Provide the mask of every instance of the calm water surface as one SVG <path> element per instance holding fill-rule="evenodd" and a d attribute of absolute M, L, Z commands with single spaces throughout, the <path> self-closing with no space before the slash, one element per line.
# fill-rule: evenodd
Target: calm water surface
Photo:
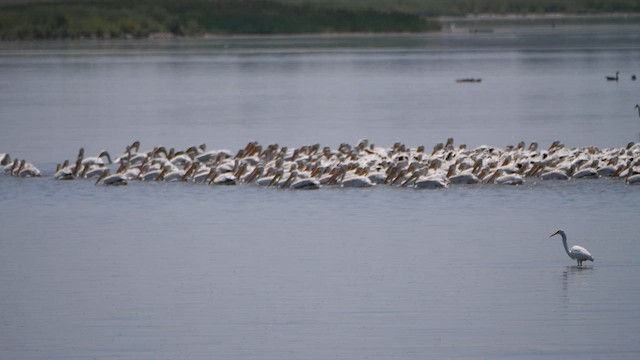
<path fill-rule="evenodd" d="M 385 188 L 299 192 L 245 187 L 217 188 L 188 184 L 133 184 L 124 188 L 104 188 L 87 181 L 57 182 L 51 178 L 19 179 L 0 177 L 0 359 L 422 359 L 426 358 L 635 359 L 640 355 L 640 250 L 638 228 L 640 188 L 609 180 L 530 183 L 519 187 L 459 186 L 440 191 L 417 191 Z M 570 146 L 618 147 L 639 139 L 640 121 L 632 108 L 639 100 L 638 83 L 629 81 L 630 73 L 640 74 L 640 30 L 635 24 L 614 26 L 502 29 L 491 34 L 456 34 L 402 37 L 225 39 L 203 41 L 83 43 L 5 44 L 0 47 L 0 151 L 33 161 L 50 176 L 56 162 L 75 156 L 78 146 L 96 153 L 103 148 L 117 154 L 135 138 L 148 148 L 161 144 L 179 148 L 204 142 L 211 148 L 237 149 L 251 140 L 294 146 L 316 142 L 332 146 L 366 137 L 384 147 L 397 141 L 430 147 L 452 135 L 458 143 L 503 145 L 538 140 L 544 147 L 558 138 Z M 582 268 L 574 267 L 557 237 L 548 237 L 560 227 L 567 232 L 570 244 L 580 243 L 591 251 L 597 261 Z M 456 84 L 455 78 L 482 77 L 481 84 Z M 620 70 L 618 84 L 603 80 Z"/>

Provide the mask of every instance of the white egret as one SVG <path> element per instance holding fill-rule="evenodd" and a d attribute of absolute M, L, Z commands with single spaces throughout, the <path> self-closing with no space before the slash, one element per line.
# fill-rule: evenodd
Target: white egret
<path fill-rule="evenodd" d="M 557 235 L 561 235 L 565 251 L 570 258 L 577 261 L 578 266 L 582 265 L 583 261 L 594 261 L 594 259 L 590 253 L 584 248 L 580 246 L 576 245 L 573 246 L 569 249 L 567 245 L 567 238 L 565 233 L 563 230 L 559 230 L 550 236 L 551 237 Z"/>

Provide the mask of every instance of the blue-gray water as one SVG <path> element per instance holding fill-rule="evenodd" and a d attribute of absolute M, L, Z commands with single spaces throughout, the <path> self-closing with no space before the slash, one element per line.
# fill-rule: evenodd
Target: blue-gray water
<path fill-rule="evenodd" d="M 257 188 L 135 183 L 123 188 L 96 187 L 89 181 L 55 182 L 50 176 L 56 162 L 73 158 L 81 145 L 91 154 L 105 148 L 116 154 L 137 138 L 145 149 L 158 145 L 184 147 L 205 142 L 211 148 L 237 149 L 252 140 L 294 146 L 317 142 L 332 146 L 366 137 L 382 147 L 397 141 L 430 147 L 452 136 L 471 147 L 486 144 L 498 146 L 536 140 L 546 147 L 557 138 L 569 146 L 619 147 L 638 140 L 640 120 L 632 107 L 640 100 L 639 84 L 628 79 L 633 72 L 640 74 L 640 28 L 636 25 L 520 29 L 483 34 L 338 38 L 315 37 L 161 42 L 3 43 L 0 49 L 0 151 L 37 163 L 49 177 L 33 179 L 0 178 L 0 359 L 422 359 L 426 358 L 635 359 L 640 353 L 640 248 L 638 230 L 640 188 L 609 179 L 527 183 L 523 186 L 456 186 L 436 192 L 386 188 L 299 192 Z M 560 239 L 548 236 L 564 228 L 571 244 L 586 246 L 597 261 L 578 269 L 565 254 Z M 456 84 L 455 78 L 482 77 L 481 84 Z M 617 70 L 622 74 L 618 83 L 604 81 Z"/>

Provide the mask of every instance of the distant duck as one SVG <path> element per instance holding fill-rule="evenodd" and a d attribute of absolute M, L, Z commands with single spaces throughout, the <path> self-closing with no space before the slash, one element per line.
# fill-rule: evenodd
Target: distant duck
<path fill-rule="evenodd" d="M 619 72 L 617 70 L 615 77 L 610 76 L 606 76 L 606 80 L 609 81 L 618 81 L 619 77 L 618 79 Z"/>
<path fill-rule="evenodd" d="M 635 107 L 636 110 L 637 108 L 638 112 L 639 118 L 640 116 L 640 105 L 638 104 L 636 104 Z"/>
<path fill-rule="evenodd" d="M 482 79 L 480 78 L 465 78 L 461 79 L 457 79 L 456 82 L 459 83 L 478 83 L 482 82 Z"/>
<path fill-rule="evenodd" d="M 636 76 L 634 73 L 631 77 L 631 80 L 634 81 L 636 80 Z"/>

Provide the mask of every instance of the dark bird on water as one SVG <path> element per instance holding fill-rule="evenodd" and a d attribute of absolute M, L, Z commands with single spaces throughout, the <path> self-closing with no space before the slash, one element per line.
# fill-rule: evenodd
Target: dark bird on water
<path fill-rule="evenodd" d="M 457 79 L 456 82 L 459 83 L 478 83 L 482 82 L 482 79 L 480 78 L 466 78 L 462 79 Z"/>
<path fill-rule="evenodd" d="M 609 81 L 618 81 L 618 78 L 619 72 L 616 72 L 616 73 L 615 77 L 610 76 L 606 76 L 606 80 Z"/>

